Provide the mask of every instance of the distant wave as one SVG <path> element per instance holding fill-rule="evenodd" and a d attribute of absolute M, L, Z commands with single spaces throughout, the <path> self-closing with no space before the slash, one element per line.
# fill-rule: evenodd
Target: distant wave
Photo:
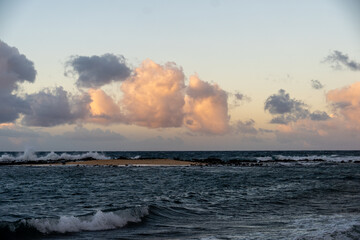
<path fill-rule="evenodd" d="M 111 212 L 105 212 L 98 210 L 94 215 L 86 216 L 62 216 L 57 219 L 50 218 L 34 219 L 24 219 L 14 223 L 0 222 L 0 235 L 11 237 L 12 236 L 19 236 L 27 234 L 31 234 L 33 235 L 40 234 L 63 233 L 89 231 L 97 231 L 121 228 L 130 223 L 136 223 L 141 222 L 143 217 L 147 216 L 149 213 L 148 207 L 138 207 L 136 208 L 128 209 Z"/>
<path fill-rule="evenodd" d="M 360 156 L 348 156 L 328 155 L 321 155 L 301 156 L 293 156 L 277 155 L 273 155 L 275 156 L 259 157 L 255 159 L 259 162 L 273 161 L 282 162 L 290 161 L 289 162 L 293 161 L 294 162 L 331 162 L 335 163 L 348 162 L 360 162 Z"/>
<path fill-rule="evenodd" d="M 40 155 L 36 152 L 32 150 L 27 150 L 23 152 L 16 155 L 10 154 L 6 154 L 6 153 L 0 156 L 0 162 L 18 162 L 39 161 L 47 161 L 68 160 L 72 160 L 93 159 L 108 159 L 110 158 L 102 154 L 97 152 L 88 152 L 79 154 L 73 153 L 75 154 L 65 153 L 58 154 L 54 152 L 47 153 L 46 155 L 42 156 Z"/>
<path fill-rule="evenodd" d="M 305 165 L 309 164 L 330 163 L 360 163 L 360 151 L 333 151 L 329 152 L 323 151 L 299 151 L 295 152 L 289 151 L 258 151 L 241 152 L 241 151 L 226 152 L 218 151 L 220 152 L 202 151 L 198 152 L 194 151 L 176 152 L 159 152 L 155 151 L 151 152 L 129 152 L 125 151 L 111 152 L 97 152 L 93 151 L 87 152 L 36 152 L 32 150 L 27 150 L 23 152 L 0 152 L 0 165 L 11 164 L 38 163 L 50 163 L 58 161 L 90 160 L 113 159 L 127 159 L 131 160 L 140 159 L 169 159 L 182 160 L 206 163 L 212 165 L 245 165 L 264 165 L 276 163 L 286 165 L 295 163 Z"/>

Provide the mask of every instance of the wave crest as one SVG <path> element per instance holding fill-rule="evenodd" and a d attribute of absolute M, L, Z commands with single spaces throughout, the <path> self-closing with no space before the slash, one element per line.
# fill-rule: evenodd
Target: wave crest
<path fill-rule="evenodd" d="M 111 212 L 104 212 L 99 210 L 92 215 L 86 216 L 62 216 L 57 219 L 52 218 L 30 219 L 24 219 L 14 223 L 5 223 L 3 221 L 0 225 L 0 235 L 4 235 L 10 237 L 24 234 L 27 235 L 33 235 L 37 232 L 42 234 L 61 233 L 91 231 L 97 231 L 114 229 L 123 227 L 130 223 L 136 223 L 141 222 L 143 217 L 147 216 L 149 213 L 148 207 L 137 207 L 135 208 L 122 210 Z"/>
<path fill-rule="evenodd" d="M 101 153 L 95 152 L 90 151 L 90 152 L 74 154 L 66 153 L 56 153 L 52 151 L 52 152 L 46 154 L 46 155 L 42 156 L 38 153 L 32 150 L 27 150 L 15 156 L 10 154 L 4 154 L 0 156 L 0 162 L 17 162 L 38 161 L 48 161 L 69 160 L 73 160 L 94 159 L 110 159 L 110 158 Z"/>
<path fill-rule="evenodd" d="M 149 214 L 148 212 L 148 208 L 136 208 L 129 211 L 128 210 L 113 212 L 103 212 L 99 210 L 92 216 L 83 217 L 67 216 L 62 216 L 58 219 L 34 219 L 26 220 L 26 223 L 35 228 L 42 233 L 46 234 L 55 232 L 60 233 L 74 232 L 89 231 L 96 231 L 114 229 L 123 227 L 130 222 L 137 223 L 135 222 L 140 222 L 143 217 Z"/>

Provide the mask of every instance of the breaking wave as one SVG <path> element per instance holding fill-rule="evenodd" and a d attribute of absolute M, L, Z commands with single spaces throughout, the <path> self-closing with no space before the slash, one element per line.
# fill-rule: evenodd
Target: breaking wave
<path fill-rule="evenodd" d="M 138 207 L 136 208 L 128 209 L 111 212 L 105 212 L 98 210 L 95 214 L 87 216 L 62 216 L 57 219 L 50 218 L 34 219 L 24 219 L 14 223 L 0 222 L 0 235 L 9 237 L 11 236 L 44 234 L 77 232 L 90 231 L 98 231 L 115 229 L 123 227 L 130 223 L 137 223 L 141 222 L 143 217 L 147 216 L 149 213 L 148 207 Z"/>
<path fill-rule="evenodd" d="M 4 153 L 4 154 L 0 156 L 0 162 L 6 163 L 7 162 L 17 162 L 40 161 L 49 161 L 68 160 L 72 160 L 95 159 L 110 159 L 110 158 L 101 153 L 95 152 L 76 153 L 71 154 L 69 153 L 61 153 L 51 152 L 43 154 L 36 152 L 32 150 L 27 150 L 21 153 L 15 154 Z"/>

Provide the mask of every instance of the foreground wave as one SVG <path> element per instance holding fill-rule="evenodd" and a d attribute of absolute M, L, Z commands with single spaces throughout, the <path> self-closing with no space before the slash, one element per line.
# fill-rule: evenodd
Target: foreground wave
<path fill-rule="evenodd" d="M 61 216 L 58 218 L 46 218 L 24 219 L 14 222 L 0 222 L 0 236 L 5 237 L 5 239 L 13 237 L 30 236 L 57 233 L 71 233 L 87 231 L 98 231 L 115 229 L 124 227 L 130 223 L 137 223 L 141 222 L 143 218 L 149 214 L 148 207 L 138 207 L 130 209 L 120 210 L 112 212 L 104 212 L 99 210 L 92 215 L 84 216 Z"/>

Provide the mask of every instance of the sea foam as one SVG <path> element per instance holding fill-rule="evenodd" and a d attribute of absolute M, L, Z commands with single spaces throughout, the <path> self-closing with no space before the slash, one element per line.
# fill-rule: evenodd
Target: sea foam
<path fill-rule="evenodd" d="M 140 222 L 143 217 L 149 214 L 147 207 L 139 207 L 139 208 L 123 210 L 119 211 L 111 212 L 105 212 L 98 210 L 94 215 L 77 217 L 75 216 L 62 216 L 58 219 L 35 219 L 23 220 L 23 223 L 31 226 L 35 228 L 40 232 L 44 234 L 55 233 L 79 232 L 84 231 L 94 231 L 107 230 L 119 228 L 123 227 L 131 222 L 133 223 Z"/>
<path fill-rule="evenodd" d="M 0 156 L 0 162 L 16 162 L 37 161 L 46 161 L 67 160 L 78 160 L 91 158 L 94 159 L 110 159 L 110 158 L 100 153 L 90 151 L 90 152 L 73 154 L 69 153 L 57 153 L 53 152 L 53 151 L 43 156 L 38 156 L 38 155 L 35 151 L 31 150 L 27 150 L 22 153 L 15 155 L 8 154 L 4 154 Z"/>

